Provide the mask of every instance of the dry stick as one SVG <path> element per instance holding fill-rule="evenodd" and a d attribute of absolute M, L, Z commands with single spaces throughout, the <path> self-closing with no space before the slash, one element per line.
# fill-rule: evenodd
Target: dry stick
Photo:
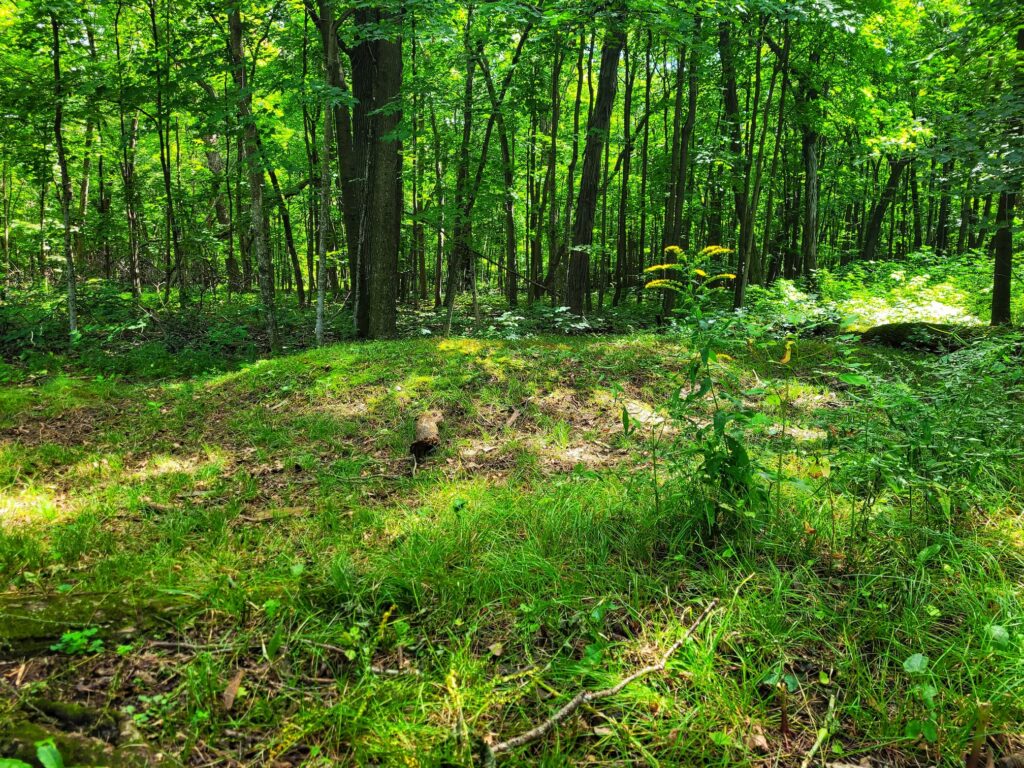
<path fill-rule="evenodd" d="M 596 691 L 582 691 L 541 724 L 519 735 L 490 746 L 488 758 L 520 747 L 544 737 L 558 724 L 563 721 L 585 704 L 616 695 L 632 682 L 651 673 L 663 671 L 671 657 L 692 635 L 695 630 L 711 615 L 719 600 L 713 599 L 687 630 L 684 635 L 671 646 L 658 663 L 639 669 L 612 687 Z"/>

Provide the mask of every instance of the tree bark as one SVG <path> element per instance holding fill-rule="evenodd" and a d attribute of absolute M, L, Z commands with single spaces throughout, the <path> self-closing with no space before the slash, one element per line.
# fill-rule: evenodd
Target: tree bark
<path fill-rule="evenodd" d="M 400 20 L 386 9 L 372 7 L 358 9 L 354 14 L 360 38 L 350 52 L 353 94 L 358 101 L 352 118 L 353 154 L 357 163 L 362 160 L 364 184 L 359 219 L 356 280 L 365 281 L 365 290 L 357 292 L 356 315 L 356 331 L 358 336 L 373 339 L 392 337 L 396 331 L 396 312 L 398 257 L 402 211 L 402 147 L 397 131 L 401 118 L 402 47 L 401 38 L 391 27 L 397 27 Z"/>
<path fill-rule="evenodd" d="M 995 258 L 994 269 L 991 322 L 992 326 L 1011 323 L 1011 299 L 1013 272 L 1012 258 L 1014 213 L 1017 187 L 1020 183 L 1019 168 L 1008 178 L 1003 180 L 1004 187 L 1000 194 L 996 222 L 996 231 L 993 237 L 993 249 Z M 1015 70 L 1014 89 L 1017 104 L 1024 98 L 1024 26 L 1019 26 L 1016 35 L 1016 48 L 1017 60 Z M 1019 142 L 1024 136 L 1024 118 L 1018 112 L 1009 118 L 1009 132 L 1012 138 Z"/>
<path fill-rule="evenodd" d="M 264 322 L 268 336 L 268 342 L 272 353 L 276 353 L 279 347 L 275 301 L 273 268 L 266 236 L 263 201 L 264 175 L 259 151 L 257 130 L 251 108 L 252 95 L 247 80 L 243 48 L 243 30 L 239 7 L 235 4 L 229 13 L 230 55 L 237 90 L 238 114 L 243 130 L 240 156 L 248 175 L 250 199 L 250 228 L 252 248 L 255 252 L 257 272 Z"/>
<path fill-rule="evenodd" d="M 589 287 L 590 248 L 593 241 L 593 228 L 600 175 L 601 157 L 604 143 L 607 139 L 617 86 L 618 63 L 625 40 L 625 9 L 619 6 L 613 13 L 602 48 L 597 95 L 588 123 L 580 185 L 575 214 L 567 283 L 567 302 L 572 314 L 582 315 Z"/>
<path fill-rule="evenodd" d="M 898 159 L 889 157 L 890 175 L 878 201 L 873 208 L 867 227 L 862 255 L 863 260 L 873 260 L 876 256 L 884 218 L 889 206 L 895 199 L 902 171 L 910 162 L 909 158 Z"/>
<path fill-rule="evenodd" d="M 66 275 L 69 331 L 73 343 L 77 332 L 77 302 L 75 266 L 72 249 L 71 225 L 72 183 L 69 175 L 63 130 L 63 119 L 64 101 L 61 64 L 60 24 L 55 13 L 51 11 L 52 46 L 54 85 L 54 116 L 53 127 L 61 179 L 61 205 L 63 229 L 63 247 Z"/>
<path fill-rule="evenodd" d="M 736 218 L 742 228 L 747 219 L 747 194 L 744 180 L 746 176 L 746 159 L 742 149 L 740 117 L 733 52 L 730 36 L 731 32 L 731 22 L 723 21 L 719 28 L 719 51 L 722 64 L 722 84 L 725 119 L 728 124 L 727 128 L 730 139 L 730 153 L 734 165 L 731 175 Z M 744 302 L 748 268 L 748 255 L 743 247 L 745 240 L 745 230 L 739 233 L 733 305 L 736 309 L 743 307 Z"/>

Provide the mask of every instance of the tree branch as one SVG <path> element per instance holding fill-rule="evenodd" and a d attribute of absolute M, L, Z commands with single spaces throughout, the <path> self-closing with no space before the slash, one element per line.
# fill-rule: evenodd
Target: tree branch
<path fill-rule="evenodd" d="M 711 615 L 718 603 L 716 599 L 711 601 L 703 611 L 689 627 L 683 636 L 674 642 L 658 662 L 635 671 L 615 685 L 598 691 L 582 691 L 548 718 L 537 726 L 516 736 L 485 748 L 486 752 L 485 758 L 486 764 L 493 764 L 496 755 L 512 750 L 541 739 L 585 704 L 616 695 L 631 683 L 651 673 L 663 671 L 671 658 L 692 635 L 697 628 Z"/>

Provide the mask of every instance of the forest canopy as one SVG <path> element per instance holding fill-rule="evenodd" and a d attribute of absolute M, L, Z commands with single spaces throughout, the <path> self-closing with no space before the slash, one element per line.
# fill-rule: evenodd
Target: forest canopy
<path fill-rule="evenodd" d="M 417 303 L 452 308 L 458 294 L 497 291 L 513 306 L 546 297 L 578 314 L 641 295 L 647 269 L 709 245 L 728 246 L 734 306 L 742 307 L 746 288 L 865 260 L 899 260 L 927 248 L 939 255 L 981 248 L 993 252 L 992 322 L 1010 320 L 1013 199 L 1022 175 L 1021 9 L 1006 0 L 894 2 L 605 3 L 415 2 L 359 8 L 320 3 L 7 2 L 0 9 L 0 177 L 4 288 L 65 284 L 73 329 L 76 281 L 99 277 L 187 304 L 207 294 L 258 291 L 270 345 L 276 345 L 276 304 L 292 293 L 300 306 L 318 304 L 317 338 L 323 338 L 323 306 L 342 305 L 357 336 L 388 337 L 396 333 L 396 306 Z"/>

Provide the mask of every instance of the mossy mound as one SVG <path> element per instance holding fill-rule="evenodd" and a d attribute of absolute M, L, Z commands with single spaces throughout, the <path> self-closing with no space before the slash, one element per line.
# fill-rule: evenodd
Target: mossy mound
<path fill-rule="evenodd" d="M 895 348 L 914 349 L 925 351 L 946 352 L 958 350 L 993 332 L 990 327 L 977 325 L 960 325 L 918 322 L 900 322 L 875 326 L 862 333 L 861 341 Z"/>

